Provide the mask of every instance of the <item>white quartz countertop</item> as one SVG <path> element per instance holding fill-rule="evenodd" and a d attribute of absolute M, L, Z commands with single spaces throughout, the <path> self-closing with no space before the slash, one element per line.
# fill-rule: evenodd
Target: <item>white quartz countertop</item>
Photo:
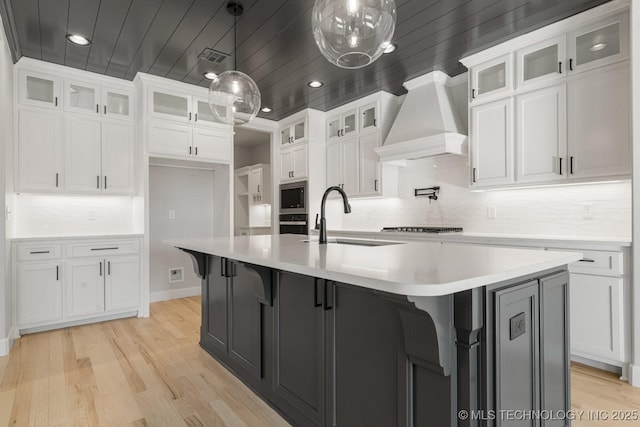
<path fill-rule="evenodd" d="M 79 235 L 45 235 L 21 236 L 9 237 L 13 242 L 40 240 L 62 240 L 105 239 L 118 239 L 133 238 L 144 237 L 144 234 L 138 233 L 132 233 L 128 234 L 101 234 Z"/>
<path fill-rule="evenodd" d="M 305 242 L 308 237 L 301 235 L 265 235 L 261 236 L 243 236 L 231 238 L 207 238 L 169 239 L 162 242 L 172 246 L 287 271 L 355 285 L 396 294 L 412 296 L 441 296 L 519 277 L 571 263 L 582 258 L 581 253 L 493 247 L 462 244 L 444 244 L 437 242 L 404 242 L 394 245 L 369 247 L 332 243 L 320 246 L 317 241 Z"/>

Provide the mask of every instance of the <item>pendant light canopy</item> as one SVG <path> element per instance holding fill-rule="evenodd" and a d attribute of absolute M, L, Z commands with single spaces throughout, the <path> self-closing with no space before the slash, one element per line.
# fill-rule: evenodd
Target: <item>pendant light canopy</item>
<path fill-rule="evenodd" d="M 234 69 L 222 72 L 211 81 L 209 89 L 209 104 L 212 111 L 217 120 L 223 123 L 234 125 L 241 125 L 251 121 L 256 117 L 261 105 L 261 95 L 257 85 L 247 74 L 237 71 L 236 32 L 236 17 L 243 14 L 243 6 L 238 1 L 228 1 L 227 6 L 227 11 L 234 16 Z"/>
<path fill-rule="evenodd" d="M 360 68 L 370 64 L 379 58 L 390 43 L 395 30 L 396 14 L 395 0 L 316 0 L 312 12 L 312 27 L 315 40 L 322 54 L 331 62 L 340 67 L 350 69 Z"/>

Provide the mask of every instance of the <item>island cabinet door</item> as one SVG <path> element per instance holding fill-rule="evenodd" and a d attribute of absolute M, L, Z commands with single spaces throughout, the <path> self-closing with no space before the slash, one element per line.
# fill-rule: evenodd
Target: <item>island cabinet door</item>
<path fill-rule="evenodd" d="M 408 425 L 406 414 L 406 389 L 407 359 L 401 349 L 402 337 L 398 315 L 392 304 L 373 292 L 352 286 L 327 282 L 327 302 L 325 306 L 327 317 L 327 349 L 329 364 L 327 379 L 327 388 L 334 393 L 329 402 L 328 419 L 327 426 L 397 426 Z"/>
<path fill-rule="evenodd" d="M 262 311 L 261 304 L 258 298 L 265 286 L 270 287 L 270 272 L 263 275 L 258 274 L 257 269 L 261 268 L 256 266 L 252 267 L 235 261 L 229 261 L 225 271 L 230 278 L 229 282 L 228 307 L 228 348 L 229 360 L 233 367 L 238 367 L 250 375 L 249 379 L 241 372 L 237 373 L 249 382 L 254 383 L 253 379 L 262 379 L 263 355 Z M 263 283 L 266 279 L 269 283 Z"/>
<path fill-rule="evenodd" d="M 223 267 L 227 261 L 219 257 L 211 257 L 209 267 L 210 273 L 205 281 L 203 281 L 202 298 L 202 311 L 201 344 L 206 350 L 220 357 L 226 356 L 227 352 L 227 332 L 228 328 L 227 319 L 228 281 Z"/>
<path fill-rule="evenodd" d="M 539 385 L 538 380 L 539 370 L 538 309 L 539 305 L 538 282 L 533 281 L 499 291 L 495 293 L 496 311 L 495 315 L 496 323 L 494 331 L 495 337 L 495 407 L 496 411 L 515 409 L 527 411 L 539 410 Z M 499 417 L 496 420 L 496 426 L 533 426 L 537 425 L 533 419 L 517 420 L 506 420 Z"/>
<path fill-rule="evenodd" d="M 289 414 L 296 425 L 324 425 L 325 398 L 324 393 L 325 357 L 324 348 L 324 297 L 326 286 L 325 280 L 288 272 L 280 271 L 277 275 L 277 280 L 274 295 L 274 375 L 273 388 L 276 395 L 284 401 L 287 407 L 291 406 L 294 410 L 284 410 Z"/>

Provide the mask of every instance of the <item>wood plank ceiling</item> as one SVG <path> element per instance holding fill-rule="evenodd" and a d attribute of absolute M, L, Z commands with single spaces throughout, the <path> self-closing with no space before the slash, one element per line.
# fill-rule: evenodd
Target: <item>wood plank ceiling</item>
<path fill-rule="evenodd" d="M 15 59 L 24 56 L 130 80 L 140 71 L 202 86 L 209 86 L 203 74 L 208 71 L 221 72 L 232 67 L 235 53 L 238 69 L 252 77 L 261 89 L 263 104 L 274 109 L 270 114 L 260 113 L 261 117 L 277 120 L 308 107 L 325 111 L 381 89 L 399 95 L 405 93 L 402 82 L 438 68 L 452 76 L 466 71 L 457 60 L 463 56 L 601 4 L 608 0 L 397 0 L 397 24 L 393 41 L 399 46 L 395 53 L 385 55 L 370 66 L 356 70 L 343 70 L 329 63 L 318 51 L 311 32 L 311 13 L 314 0 L 242 0 L 245 12 L 237 22 L 237 49 L 234 53 L 233 17 L 226 12 L 226 0 L 0 0 L 0 11 Z M 219 65 L 197 57 L 206 47 L 231 55 Z M 66 41 L 67 33 L 81 33 L 93 41 L 90 47 L 79 47 Z M 313 89 L 306 85 L 311 79 L 325 82 L 324 88 Z"/>

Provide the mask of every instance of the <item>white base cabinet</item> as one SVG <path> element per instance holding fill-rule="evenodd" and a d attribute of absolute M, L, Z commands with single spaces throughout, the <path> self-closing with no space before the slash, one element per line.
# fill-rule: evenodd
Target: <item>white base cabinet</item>
<path fill-rule="evenodd" d="M 16 323 L 20 333 L 62 327 L 69 324 L 86 323 L 110 316 L 132 315 L 140 312 L 140 300 L 142 277 L 141 264 L 142 238 L 136 238 L 60 239 L 18 241 L 13 243 Z"/>

